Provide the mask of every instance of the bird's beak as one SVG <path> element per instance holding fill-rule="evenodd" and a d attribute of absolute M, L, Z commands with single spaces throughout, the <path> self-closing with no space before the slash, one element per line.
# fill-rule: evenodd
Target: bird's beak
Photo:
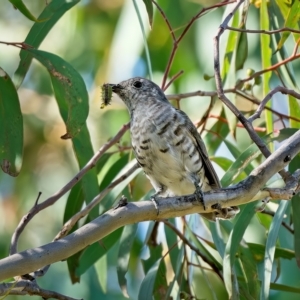
<path fill-rule="evenodd" d="M 111 84 L 112 90 L 115 94 L 116 93 L 120 92 L 120 90 L 125 89 L 119 84 Z"/>

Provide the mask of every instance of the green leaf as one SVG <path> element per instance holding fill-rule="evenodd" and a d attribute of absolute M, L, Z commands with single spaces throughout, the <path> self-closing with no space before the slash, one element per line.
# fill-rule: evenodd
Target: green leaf
<path fill-rule="evenodd" d="M 59 19 L 64 15 L 64 13 L 77 4 L 81 0 L 53 0 L 48 4 L 38 18 L 40 20 L 46 20 L 43 22 L 38 22 L 33 25 L 28 34 L 24 42 L 24 43 L 33 47 L 38 48 L 46 36 Z M 20 54 L 20 62 L 14 76 L 14 81 L 16 88 L 19 88 L 27 72 L 32 60 L 32 55 L 27 51 L 21 49 Z"/>
<path fill-rule="evenodd" d="M 298 119 L 300 118 L 300 107 L 297 99 L 290 95 L 288 95 L 289 107 L 289 115 Z M 292 119 L 289 119 L 290 125 L 290 127 L 295 128 L 300 128 L 300 122 Z"/>
<path fill-rule="evenodd" d="M 118 196 L 122 193 L 127 186 L 130 181 L 135 177 L 142 171 L 140 167 L 139 169 L 136 170 L 123 181 L 119 184 L 112 190 L 106 195 L 102 202 L 101 210 L 105 210 L 110 209 L 113 204 Z M 137 162 L 134 160 L 132 160 L 122 169 L 116 177 L 117 178 L 123 174 L 135 164 Z"/>
<path fill-rule="evenodd" d="M 128 269 L 128 265 L 130 257 L 130 253 L 135 237 L 138 226 L 138 223 L 134 223 L 136 224 L 132 224 L 125 226 L 120 240 L 120 244 L 118 256 L 118 264 L 117 269 L 118 281 L 124 296 L 128 298 L 127 285 L 127 281 L 125 277 L 126 274 Z"/>
<path fill-rule="evenodd" d="M 209 226 L 212 237 L 217 250 L 221 257 L 224 257 L 225 249 L 225 245 L 224 241 L 220 227 L 220 222 L 209 222 Z"/>
<path fill-rule="evenodd" d="M 51 79 L 55 96 L 62 116 L 66 124 L 67 133 L 60 137 L 64 139 L 72 138 L 78 134 L 85 123 L 89 111 L 88 100 L 88 95 L 84 81 L 78 72 L 68 63 L 58 56 L 48 52 L 32 49 L 26 49 L 29 53 L 47 68 Z"/>
<path fill-rule="evenodd" d="M 244 68 L 244 64 L 248 56 L 248 44 L 247 33 L 242 31 L 238 37 L 238 39 L 236 53 L 235 66 L 235 70 L 237 71 Z M 246 26 L 244 25 L 240 28 L 242 29 L 246 29 Z"/>
<path fill-rule="evenodd" d="M 284 27 L 296 29 L 296 31 L 299 27 L 298 28 L 298 23 L 300 16 L 300 2 L 298 1 L 293 1 L 293 3 L 291 7 L 288 10 L 287 14 L 284 15 L 285 19 L 285 22 Z M 282 33 L 282 36 L 277 46 L 277 51 L 282 48 L 282 47 L 289 36 L 291 32 L 287 31 L 286 31 Z M 295 41 L 297 41 L 299 39 L 300 35 L 296 33 L 293 33 Z"/>
<path fill-rule="evenodd" d="M 149 269 L 141 285 L 138 296 L 138 300 L 150 300 L 157 299 L 163 299 L 167 292 L 166 289 L 167 289 L 166 274 L 166 267 L 164 262 L 164 258 L 162 258 L 157 260 L 153 266 Z"/>
<path fill-rule="evenodd" d="M 2 171 L 12 176 L 17 176 L 21 168 L 22 161 L 23 141 L 23 120 L 18 95 L 10 77 L 8 75 L 1 67 L 0 70 L 0 117 L 1 121 L 0 132 L 0 162 Z"/>
<path fill-rule="evenodd" d="M 194 233 L 189 227 L 190 226 L 186 226 L 186 235 L 201 252 L 203 254 L 203 258 L 205 258 L 207 263 L 215 265 L 218 269 L 221 269 L 221 265 L 217 258 L 216 252 L 214 253 L 215 250 L 211 248 L 211 247 L 207 245 L 202 241 L 197 238 Z"/>
<path fill-rule="evenodd" d="M 266 249 L 265 245 L 253 243 L 247 243 L 247 244 L 249 248 L 252 253 L 253 257 L 258 261 L 262 261 L 264 259 L 265 249 Z M 295 252 L 289 249 L 284 248 L 276 247 L 275 251 L 275 255 L 274 258 L 276 259 L 280 258 L 292 260 L 295 256 Z"/>
<path fill-rule="evenodd" d="M 82 184 L 83 183 L 79 182 L 71 189 L 71 191 L 68 197 L 64 214 L 63 222 L 65 223 L 66 222 L 75 214 L 81 209 L 84 202 L 84 196 L 82 188 Z M 75 229 L 74 227 L 73 230 Z"/>
<path fill-rule="evenodd" d="M 292 199 L 293 218 L 294 228 L 294 240 L 295 256 L 298 267 L 300 268 L 300 218 L 298 218 L 298 213 L 300 213 L 300 208 L 299 204 L 300 198 L 299 194 L 295 196 Z"/>
<path fill-rule="evenodd" d="M 184 257 L 185 253 L 184 252 L 184 248 L 182 244 L 179 249 L 175 266 L 174 273 L 175 273 L 173 279 L 170 283 L 169 286 L 165 299 L 170 299 L 170 294 L 171 296 L 172 291 L 176 289 L 176 294 L 180 293 L 179 292 L 179 290 L 176 285 L 177 281 L 179 283 L 181 282 L 183 277 L 184 277 L 183 272 L 184 274 Z"/>
<path fill-rule="evenodd" d="M 227 171 L 224 175 L 221 181 L 222 186 L 230 186 L 228 185 L 237 178 L 245 169 L 247 173 L 250 173 L 253 169 L 250 164 L 252 160 L 256 158 L 260 153 L 260 152 L 256 144 L 253 144 L 246 149 L 236 160 Z"/>
<path fill-rule="evenodd" d="M 223 65 L 221 73 L 222 81 L 225 82 L 229 73 L 232 64 L 232 60 L 234 57 L 233 55 L 236 48 L 237 39 L 238 35 L 238 32 L 234 31 L 230 31 L 229 34 L 227 41 L 224 58 L 223 61 Z M 236 12 L 233 17 L 230 26 L 234 27 L 238 27 L 239 21 L 239 14 L 240 13 Z M 227 17 L 226 11 L 228 11 L 228 7 L 224 13 Z"/>
<path fill-rule="evenodd" d="M 175 272 L 177 268 L 178 257 L 180 250 L 179 252 L 178 243 L 178 237 L 176 233 L 170 228 L 168 226 L 164 225 L 164 228 L 166 240 L 167 242 L 170 259 L 171 265 L 174 271 Z M 169 222 L 176 226 L 176 222 L 175 219 L 170 219 Z"/>
<path fill-rule="evenodd" d="M 260 286 L 258 280 L 257 281 L 258 275 L 257 266 L 254 259 L 252 254 L 249 248 L 247 247 L 240 246 L 239 251 L 239 260 L 241 264 L 241 267 L 246 278 L 246 283 L 247 293 L 250 295 L 251 299 L 258 299 L 259 292 L 260 290 Z"/>
<path fill-rule="evenodd" d="M 149 20 L 150 25 L 152 28 L 153 20 L 153 5 L 151 0 L 143 0 L 144 4 L 145 4 Z"/>
<path fill-rule="evenodd" d="M 85 273 L 97 260 L 108 252 L 116 242 L 120 239 L 123 229 L 124 228 L 120 228 L 118 229 L 102 239 L 102 240 L 93 244 L 84 250 L 84 251 L 79 260 L 79 264 L 77 269 L 76 271 L 76 275 L 79 276 Z"/>
<path fill-rule="evenodd" d="M 264 260 L 264 273 L 262 279 L 260 299 L 264 300 L 265 299 L 269 299 L 269 293 L 271 280 L 271 276 L 274 258 L 276 246 L 276 243 L 278 236 L 279 231 L 284 215 L 286 209 L 290 202 L 283 200 L 281 200 L 278 208 L 273 219 L 267 239 L 266 244 L 266 248 Z"/>
<path fill-rule="evenodd" d="M 271 66 L 271 58 L 272 54 L 270 46 L 270 35 L 260 34 L 261 45 L 262 67 L 263 70 Z M 260 10 L 260 30 L 270 30 L 269 25 L 269 20 L 267 4 L 267 0 L 262 0 Z M 269 83 L 271 76 L 272 72 L 266 72 L 262 75 L 263 89 L 263 94 L 264 96 L 269 92 L 270 88 Z M 267 129 L 267 133 L 273 132 L 273 119 L 272 112 L 265 110 L 266 125 Z M 270 102 L 266 104 L 266 108 L 271 106 Z M 269 150 L 274 151 L 273 146 L 271 145 Z"/>
<path fill-rule="evenodd" d="M 147 35 L 144 28 L 143 22 L 138 5 L 137 4 L 136 0 L 133 0 L 134 7 L 136 12 L 141 30 L 142 31 L 144 46 L 146 57 L 146 58 L 150 80 L 153 80 L 152 66 L 151 63 L 150 54 L 147 39 Z M 150 27 L 152 27 L 153 15 L 153 10 L 152 1 L 150 0 L 143 0 L 146 6 L 146 7 L 148 14 L 150 25 Z"/>
<path fill-rule="evenodd" d="M 210 128 L 206 128 L 213 133 L 205 135 L 204 140 L 205 140 L 205 144 L 210 154 L 214 154 L 214 153 L 218 148 L 224 140 L 226 136 L 227 136 L 229 132 L 229 128 L 227 124 L 219 120 Z M 224 109 L 223 107 L 221 113 L 220 111 L 220 116 L 221 118 L 225 118 L 225 114 Z M 217 134 L 212 134 L 215 133 Z"/>
<path fill-rule="evenodd" d="M 78 135 L 72 139 L 73 147 L 79 166 L 81 170 L 91 158 L 94 154 L 93 149 L 90 138 L 90 135 L 86 124 L 84 124 L 81 129 Z M 85 199 L 86 203 L 91 202 L 94 197 L 99 193 L 99 189 L 97 176 L 97 172 L 96 168 L 92 168 L 85 174 L 81 181 Z M 97 207 L 90 212 L 89 216 L 96 218 L 99 214 Z"/>
<path fill-rule="evenodd" d="M 214 162 L 220 166 L 224 171 L 227 171 L 229 169 L 233 162 L 229 159 L 225 157 L 210 157 L 210 160 Z"/>
<path fill-rule="evenodd" d="M 30 20 L 36 22 L 40 21 L 34 17 L 25 5 L 22 0 L 9 0 L 9 2 L 11 2 L 15 8 L 16 8 L 25 16 Z"/>
<path fill-rule="evenodd" d="M 293 293 L 297 293 L 300 294 L 300 288 L 298 287 L 293 287 L 281 284 L 276 283 L 272 283 L 271 282 L 270 287 L 273 290 L 280 291 L 284 291 Z"/>
<path fill-rule="evenodd" d="M 235 260 L 235 255 L 239 247 L 245 231 L 249 224 L 252 218 L 255 214 L 255 207 L 256 203 L 253 202 L 248 204 L 242 208 L 240 213 L 237 217 L 237 221 L 230 235 L 226 245 L 223 261 L 224 280 L 225 286 L 229 296 L 235 291 L 235 275 L 233 267 Z"/>

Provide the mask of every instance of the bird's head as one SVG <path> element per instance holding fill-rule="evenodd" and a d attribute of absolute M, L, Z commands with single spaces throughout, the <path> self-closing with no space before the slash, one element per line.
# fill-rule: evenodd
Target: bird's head
<path fill-rule="evenodd" d="M 112 90 L 115 93 L 122 99 L 130 111 L 134 110 L 137 106 L 142 105 L 146 105 L 150 99 L 154 99 L 158 101 L 168 102 L 162 90 L 153 82 L 144 78 L 139 77 L 135 77 L 121 82 L 118 84 L 111 84 Z"/>

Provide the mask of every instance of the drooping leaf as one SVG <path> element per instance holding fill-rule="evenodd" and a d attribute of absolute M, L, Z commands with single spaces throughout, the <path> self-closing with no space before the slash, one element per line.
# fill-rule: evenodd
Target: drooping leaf
<path fill-rule="evenodd" d="M 146 8 L 149 20 L 150 25 L 152 28 L 153 20 L 153 5 L 151 0 L 143 0 L 144 3 Z"/>
<path fill-rule="evenodd" d="M 71 8 L 81 0 L 53 0 L 48 4 L 38 18 L 40 20 L 44 20 L 44 22 L 38 22 L 34 23 L 27 36 L 24 43 L 33 47 L 38 48 L 46 36 L 59 19 Z M 17 89 L 18 89 L 22 82 L 27 72 L 32 60 L 32 56 L 30 52 L 21 49 L 20 54 L 20 62 L 14 76 L 14 82 Z"/>
<path fill-rule="evenodd" d="M 260 290 L 260 286 L 258 280 L 258 272 L 256 263 L 250 250 L 248 247 L 240 246 L 239 251 L 239 260 L 242 270 L 242 272 L 246 278 L 246 284 L 247 294 L 252 296 L 248 297 L 251 299 L 258 299 L 259 292 Z"/>
<path fill-rule="evenodd" d="M 57 55 L 43 51 L 32 49 L 26 49 L 36 59 L 46 67 L 50 75 L 55 96 L 62 116 L 65 122 L 67 132 L 60 138 L 66 139 L 75 137 L 81 130 L 81 128 L 85 123 L 89 111 L 88 100 L 88 95 L 84 81 L 78 72 L 68 63 Z"/>
<path fill-rule="evenodd" d="M 255 214 L 255 208 L 256 202 L 251 202 L 242 208 L 241 211 L 236 218 L 238 219 L 230 235 L 226 245 L 225 252 L 223 260 L 224 282 L 226 287 L 226 289 L 229 295 L 236 292 L 235 282 L 236 280 L 234 271 L 235 255 L 239 247 L 245 231 L 249 224 L 252 218 Z"/>
<path fill-rule="evenodd" d="M 125 226 L 121 236 L 118 256 L 117 271 L 119 284 L 123 293 L 124 297 L 128 297 L 127 286 L 127 281 L 125 277 L 126 274 L 128 269 L 128 265 L 130 257 L 130 253 L 135 236 L 138 227 L 138 223 L 134 223 L 136 224 L 132 224 Z"/>
<path fill-rule="evenodd" d="M 271 279 L 271 276 L 273 264 L 277 239 L 282 220 L 286 209 L 290 202 L 283 200 L 281 200 L 272 222 L 267 239 L 264 260 L 264 270 L 262 280 L 261 288 L 260 299 L 264 300 L 265 299 L 269 299 L 269 295 Z"/>
<path fill-rule="evenodd" d="M 22 163 L 23 141 L 23 119 L 20 107 L 19 98 L 11 79 L 5 71 L 1 67 L 0 70 L 0 143 L 0 162 L 2 170 L 6 173 L 12 176 L 18 176 Z"/>
<path fill-rule="evenodd" d="M 159 258 L 156 262 L 148 271 L 142 283 L 139 291 L 138 298 L 140 300 L 148 300 L 157 299 L 164 299 L 164 298 L 167 293 L 166 271 L 166 267 L 164 262 L 164 258 Z"/>
<path fill-rule="evenodd" d="M 38 18 L 37 20 L 31 13 L 23 2 L 22 0 L 9 0 L 9 2 L 11 2 L 16 9 L 17 9 L 25 16 L 30 20 L 36 22 L 38 22 Z"/>
<path fill-rule="evenodd" d="M 265 245 L 252 243 L 247 243 L 248 246 L 253 255 L 253 256 L 257 261 L 261 261 L 264 259 L 265 249 Z M 280 258 L 292 260 L 295 256 L 295 252 L 289 249 L 283 248 L 281 248 L 277 246 L 275 250 L 275 253 L 274 258 L 276 259 Z"/>

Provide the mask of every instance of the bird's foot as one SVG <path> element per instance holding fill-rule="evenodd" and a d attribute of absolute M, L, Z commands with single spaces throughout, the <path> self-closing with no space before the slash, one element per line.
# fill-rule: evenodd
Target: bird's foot
<path fill-rule="evenodd" d="M 159 214 L 159 206 L 157 201 L 157 197 L 159 194 L 160 193 L 155 193 L 155 194 L 150 197 L 150 198 L 154 205 L 157 212 L 157 217 Z"/>
<path fill-rule="evenodd" d="M 222 207 L 218 202 L 217 204 L 211 206 L 214 210 L 213 215 L 214 213 L 214 219 L 226 219 L 226 220 L 234 218 L 239 212 L 240 211 L 239 207 L 235 206 L 223 208 Z"/>
<path fill-rule="evenodd" d="M 114 210 L 118 209 L 118 208 L 126 206 L 128 203 L 128 202 L 127 198 L 123 195 L 122 195 L 116 207 L 114 207 Z"/>
<path fill-rule="evenodd" d="M 194 193 L 196 196 L 197 201 L 199 201 L 203 206 L 205 211 L 206 207 L 205 206 L 203 193 L 201 189 L 198 184 L 194 186 L 196 186 L 196 189 Z"/>

